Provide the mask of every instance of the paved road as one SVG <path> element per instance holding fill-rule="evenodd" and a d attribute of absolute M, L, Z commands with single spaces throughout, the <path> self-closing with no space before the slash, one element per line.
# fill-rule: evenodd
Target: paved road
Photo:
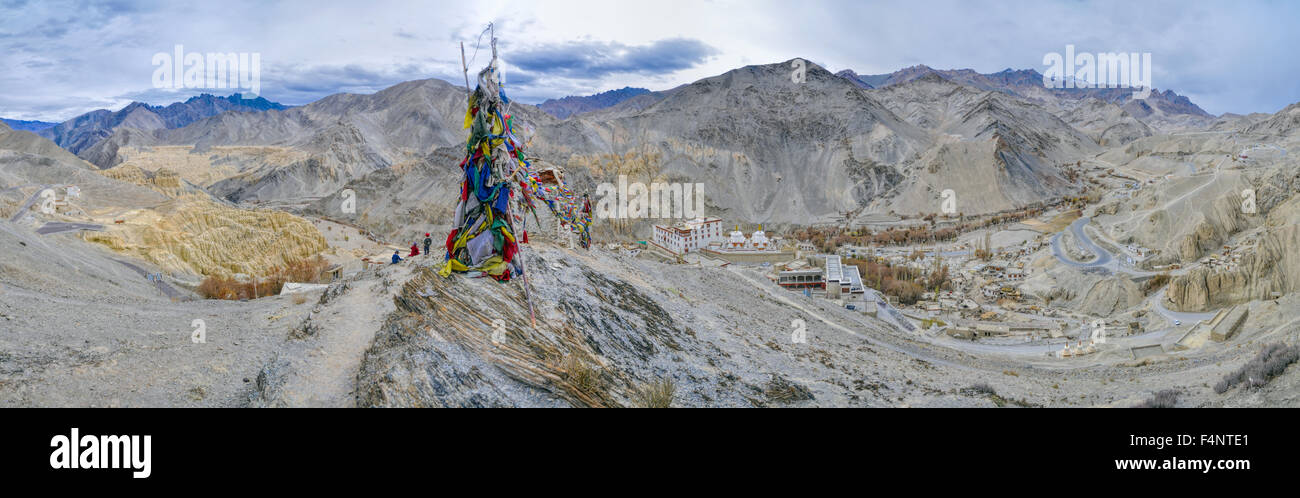
<path fill-rule="evenodd" d="M 1089 262 L 1077 262 L 1066 257 L 1064 249 L 1060 246 L 1060 238 L 1062 234 L 1056 234 L 1051 241 L 1053 253 L 1058 260 L 1064 264 L 1081 268 L 1104 268 L 1114 272 L 1121 272 L 1132 276 L 1141 277 L 1152 276 L 1161 273 L 1168 273 L 1175 275 L 1183 273 L 1186 269 L 1173 271 L 1161 272 L 1138 270 L 1127 264 L 1122 264 L 1108 251 L 1095 243 L 1083 228 L 1090 222 L 1089 216 L 1077 220 L 1068 228 L 1082 247 L 1096 255 L 1095 259 Z"/>
<path fill-rule="evenodd" d="M 25 202 L 13 216 L 9 222 L 16 223 L 28 212 L 30 208 L 40 197 L 41 193 L 47 189 L 54 187 L 53 185 L 41 185 L 39 189 Z"/>
<path fill-rule="evenodd" d="M 1097 256 L 1091 262 L 1077 262 L 1066 257 L 1065 252 L 1060 243 L 1061 234 L 1056 234 L 1051 241 L 1053 253 L 1062 263 L 1077 267 L 1099 267 L 1107 265 L 1113 259 L 1110 253 L 1094 243 L 1084 232 L 1083 227 L 1090 222 L 1090 217 L 1082 217 L 1071 224 L 1068 228 L 1080 246 Z"/>
<path fill-rule="evenodd" d="M 103 231 L 104 226 L 99 224 L 59 222 L 47 222 L 35 231 L 37 233 L 43 235 L 71 231 L 89 230 L 92 231 Z"/>
<path fill-rule="evenodd" d="M 162 293 L 170 298 L 181 300 L 187 299 L 187 296 L 177 290 L 169 284 L 160 280 L 155 280 L 154 284 Z M 115 259 L 113 260 L 124 266 L 135 271 L 142 276 L 148 276 L 148 272 L 136 265 L 126 261 Z"/>
<path fill-rule="evenodd" d="M 1217 311 L 1196 313 L 1190 312 L 1177 312 L 1169 310 L 1163 306 L 1165 299 L 1165 291 L 1162 289 L 1150 298 L 1153 308 L 1172 323 L 1175 320 L 1179 320 L 1185 327 L 1198 321 L 1203 321 L 1211 319 L 1217 314 Z"/>

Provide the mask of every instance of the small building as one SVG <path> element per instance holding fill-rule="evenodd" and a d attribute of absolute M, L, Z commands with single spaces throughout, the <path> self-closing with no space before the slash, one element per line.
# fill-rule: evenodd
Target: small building
<path fill-rule="evenodd" d="M 831 299 L 838 299 L 845 286 L 847 283 L 843 274 L 843 270 L 840 257 L 835 255 L 829 255 L 825 257 L 825 274 L 824 278 L 826 285 L 826 289 L 827 297 Z"/>
<path fill-rule="evenodd" d="M 997 298 L 1001 296 L 1001 287 L 996 284 L 990 284 L 982 287 L 981 290 L 982 295 L 987 298 Z"/>
<path fill-rule="evenodd" d="M 334 264 L 322 271 L 321 280 L 332 282 L 342 279 L 343 266 L 339 264 Z"/>
<path fill-rule="evenodd" d="M 1006 277 L 1006 272 L 1011 266 L 1006 260 L 995 260 L 986 264 L 981 270 L 981 272 L 992 277 L 1001 279 Z"/>
<path fill-rule="evenodd" d="M 794 270 L 782 271 L 778 273 L 778 284 L 783 287 L 788 288 L 825 288 L 824 272 L 820 269 L 805 269 L 801 270 Z"/>
<path fill-rule="evenodd" d="M 869 247 L 850 245 L 841 246 L 837 251 L 837 253 L 845 258 L 852 259 L 861 259 L 870 258 L 875 251 Z"/>

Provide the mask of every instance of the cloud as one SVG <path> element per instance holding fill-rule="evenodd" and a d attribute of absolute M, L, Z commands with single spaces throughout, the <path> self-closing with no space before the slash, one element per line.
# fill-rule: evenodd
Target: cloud
<path fill-rule="evenodd" d="M 661 74 L 690 68 L 706 62 L 709 57 L 718 53 L 716 49 L 698 40 L 683 38 L 670 38 L 639 46 L 629 46 L 618 42 L 580 41 L 539 46 L 511 53 L 507 63 L 524 71 L 577 79 L 600 79 L 613 74 Z"/>
<path fill-rule="evenodd" d="M 1185 95 L 1210 112 L 1273 112 L 1300 99 L 1300 59 L 1292 54 L 1300 39 L 1293 23 L 1300 18 L 1300 2 L 1185 0 L 1180 1 L 1058 0 L 1024 1 L 998 7 L 958 0 L 832 0 L 796 3 L 785 0 L 657 0 L 650 2 L 547 0 L 541 2 L 368 0 L 363 3 L 340 2 L 229 0 L 193 3 L 120 0 L 40 1 L 0 0 L 0 116 L 63 121 L 93 106 L 125 105 L 121 98 L 168 99 L 173 94 L 151 90 L 152 55 L 180 44 L 192 52 L 256 52 L 262 54 L 262 96 L 287 104 L 303 104 L 336 92 L 369 93 L 403 81 L 433 77 L 462 85 L 459 42 L 465 42 L 473 73 L 486 62 L 487 37 L 476 58 L 473 46 L 489 21 L 495 26 L 511 97 L 525 103 L 632 86 L 663 90 L 750 64 L 775 63 L 797 57 L 820 61 L 830 70 L 852 69 L 864 75 L 888 72 L 919 63 L 942 69 L 969 68 L 988 73 L 1007 68 L 1043 70 L 1043 53 L 1062 51 L 1067 43 L 1087 52 L 1152 52 L 1155 86 Z"/>

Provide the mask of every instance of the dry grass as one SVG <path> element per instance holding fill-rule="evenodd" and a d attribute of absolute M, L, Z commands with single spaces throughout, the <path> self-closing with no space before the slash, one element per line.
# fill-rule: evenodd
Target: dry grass
<path fill-rule="evenodd" d="M 637 400 L 642 407 L 647 408 L 669 408 L 674 398 L 675 387 L 671 379 L 662 379 L 645 385 L 637 392 Z"/>
<path fill-rule="evenodd" d="M 308 300 L 307 296 L 303 294 L 295 294 L 293 298 L 293 304 L 298 305 L 305 304 Z"/>
<path fill-rule="evenodd" d="M 579 391 L 590 394 L 595 392 L 599 384 L 599 375 L 597 371 L 588 365 L 577 356 L 571 355 L 564 360 L 561 366 L 561 371 L 564 378 L 573 384 Z"/>

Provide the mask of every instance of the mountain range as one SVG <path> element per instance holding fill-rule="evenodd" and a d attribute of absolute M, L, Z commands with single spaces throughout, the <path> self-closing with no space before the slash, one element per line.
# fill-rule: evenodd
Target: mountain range
<path fill-rule="evenodd" d="M 558 99 L 549 99 L 538 105 L 539 108 L 555 117 L 562 119 L 567 118 L 573 115 L 609 107 L 620 103 L 630 98 L 650 93 L 649 89 L 625 87 L 624 88 L 603 92 L 588 96 L 569 96 Z"/>
<path fill-rule="evenodd" d="M 940 192 L 951 189 L 963 200 L 963 212 L 970 214 L 1000 211 L 1067 195 L 1086 187 L 1067 179 L 1062 166 L 1091 158 L 1103 150 L 1164 131 L 1212 123 L 1214 118 L 1172 91 L 1154 92 L 1146 102 L 1132 100 L 1129 89 L 1052 90 L 1043 88 L 1041 74 L 1032 70 L 980 74 L 970 70 L 936 70 L 920 65 L 884 75 L 835 74 L 811 64 L 804 83 L 792 83 L 786 63 L 747 66 L 664 91 L 625 88 L 588 96 L 551 100 L 537 106 L 515 103 L 510 111 L 528 125 L 532 154 L 563 165 L 577 188 L 594 191 L 595 185 L 627 174 L 635 180 L 704 183 L 709 212 L 741 221 L 811 223 L 833 220 L 847 212 L 917 214 L 938 211 Z M 229 201 L 307 202 L 335 195 L 350 183 L 389 168 L 421 173 L 421 195 L 455 188 L 454 176 L 437 173 L 455 165 L 429 163 L 458 155 L 432 152 L 461 145 L 465 89 L 437 79 L 402 83 L 371 95 L 338 94 L 291 109 L 265 100 L 203 96 L 162 108 L 135 103 L 117 112 L 95 111 L 41 133 L 102 169 L 128 164 L 147 169 L 177 168 L 183 178 Z M 400 178 L 371 179 L 371 185 L 393 185 Z M 444 208 L 438 200 L 424 199 L 434 211 Z"/>
<path fill-rule="evenodd" d="M 58 123 L 35 121 L 0 118 L 0 122 L 5 123 L 11 130 L 34 131 L 32 132 L 38 131 L 56 126 Z"/>
<path fill-rule="evenodd" d="M 284 110 L 290 107 L 258 97 L 246 100 L 242 94 L 236 93 L 227 97 L 204 94 L 165 106 L 153 106 L 139 102 L 134 102 L 117 111 L 98 110 L 87 113 L 50 127 L 38 131 L 40 135 L 77 154 L 94 145 L 120 127 L 142 130 L 171 129 L 183 127 L 201 119 L 228 111 L 251 111 Z"/>
<path fill-rule="evenodd" d="M 839 71 L 838 75 L 865 89 L 880 89 L 933 75 L 973 88 L 1004 93 L 1043 105 L 1059 115 L 1075 110 L 1081 101 L 1095 100 L 1120 107 L 1130 116 L 1156 128 L 1168 131 L 1206 126 L 1215 118 L 1185 97 L 1170 90 L 1154 89 L 1146 99 L 1134 99 L 1132 88 L 1089 88 L 1057 89 L 1045 87 L 1042 73 L 1032 69 L 1020 70 L 1006 69 L 996 73 L 982 74 L 970 69 L 938 70 L 919 64 L 892 73 L 872 75 L 860 75 L 851 70 Z"/>

